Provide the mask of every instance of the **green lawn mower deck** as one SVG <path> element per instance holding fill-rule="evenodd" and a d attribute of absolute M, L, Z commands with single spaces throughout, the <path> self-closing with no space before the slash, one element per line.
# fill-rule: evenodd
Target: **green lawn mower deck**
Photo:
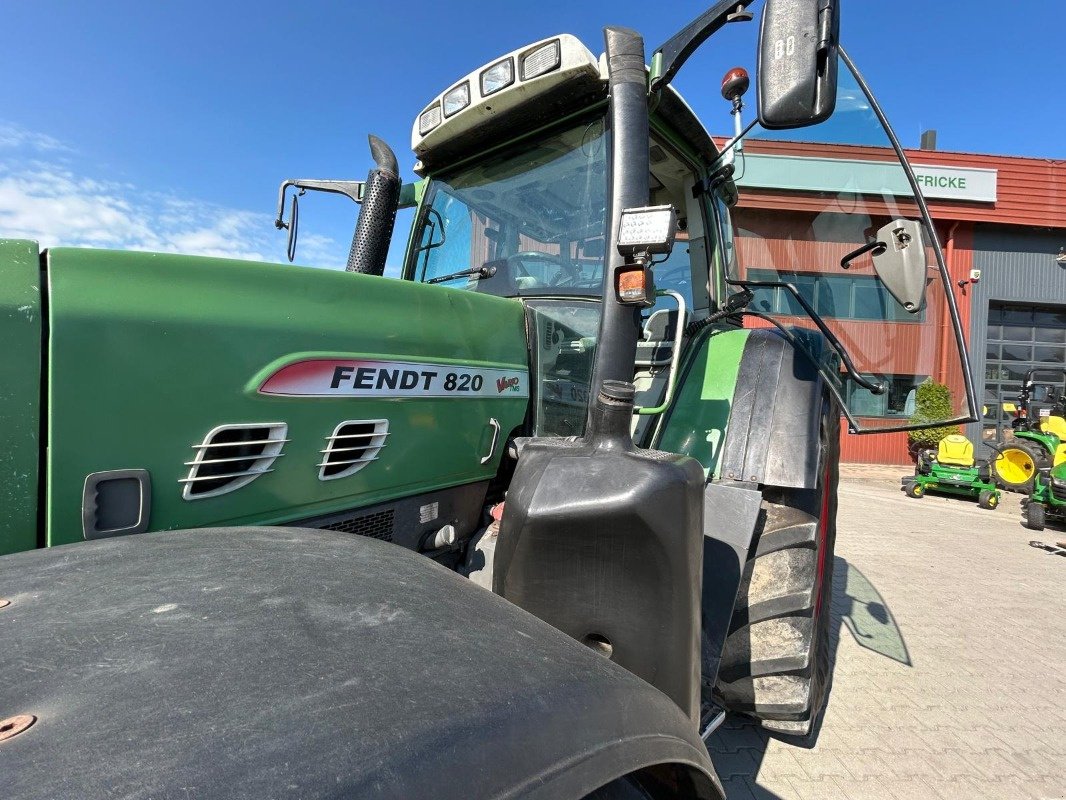
<path fill-rule="evenodd" d="M 952 435 L 945 438 L 936 451 L 926 450 L 919 453 L 914 475 L 902 477 L 902 490 L 909 497 L 920 499 L 928 492 L 977 498 L 979 507 L 992 510 L 999 506 L 1000 492 L 993 478 L 989 461 L 973 459 L 973 444 L 962 435 Z"/>
<path fill-rule="evenodd" d="M 1024 523 L 1027 528 L 1039 531 L 1044 529 L 1047 521 L 1052 520 L 1061 524 L 1066 523 L 1066 461 L 1052 468 L 1041 470 L 1036 474 L 1031 495 L 1022 501 Z"/>

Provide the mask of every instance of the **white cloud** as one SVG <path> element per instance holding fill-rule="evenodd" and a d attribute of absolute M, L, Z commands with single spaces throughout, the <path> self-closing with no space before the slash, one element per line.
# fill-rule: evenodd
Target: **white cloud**
<path fill-rule="evenodd" d="M 0 148 L 22 148 L 40 151 L 70 151 L 68 147 L 58 140 L 46 134 L 31 131 L 11 123 L 0 123 Z"/>
<path fill-rule="evenodd" d="M 197 201 L 170 194 L 143 190 L 132 184 L 103 181 L 76 172 L 67 164 L 39 160 L 42 154 L 54 156 L 70 150 L 53 138 L 14 126 L 0 124 L 0 237 L 34 239 L 43 247 L 74 246 L 166 252 L 252 260 L 283 261 L 284 239 L 275 229 L 270 215 Z M 319 266 L 341 267 L 338 259 L 341 249 L 328 237 L 317 235 L 300 236 L 300 257 Z"/>

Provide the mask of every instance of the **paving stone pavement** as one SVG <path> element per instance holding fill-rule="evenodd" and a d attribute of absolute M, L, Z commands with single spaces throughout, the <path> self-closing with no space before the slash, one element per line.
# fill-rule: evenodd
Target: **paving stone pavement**
<path fill-rule="evenodd" d="M 905 497 L 898 489 L 905 467 L 842 466 L 833 598 L 834 681 L 822 728 L 813 747 L 798 747 L 772 738 L 741 719 L 729 719 L 709 743 L 729 800 L 855 800 L 903 798 L 907 800 L 1046 800 L 1066 798 L 1066 557 L 1030 546 L 1029 541 L 1066 542 L 1066 530 L 1050 528 L 1039 534 L 1022 527 L 1018 495 L 1005 495 L 999 510 L 985 512 L 969 501 L 929 496 L 919 501 Z"/>

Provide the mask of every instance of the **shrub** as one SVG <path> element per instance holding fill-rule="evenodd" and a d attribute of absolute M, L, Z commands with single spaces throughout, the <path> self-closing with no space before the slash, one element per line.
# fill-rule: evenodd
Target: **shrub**
<path fill-rule="evenodd" d="M 909 423 L 915 425 L 945 420 L 955 416 L 950 389 L 945 385 L 928 378 L 917 387 L 915 398 L 915 411 Z M 961 432 L 957 425 L 930 428 L 908 432 L 909 442 L 921 447 L 936 447 L 944 437 Z"/>

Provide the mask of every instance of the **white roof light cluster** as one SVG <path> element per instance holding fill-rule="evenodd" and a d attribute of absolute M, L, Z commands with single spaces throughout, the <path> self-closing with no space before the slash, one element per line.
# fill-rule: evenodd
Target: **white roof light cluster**
<path fill-rule="evenodd" d="M 517 106 L 532 98 L 582 74 L 595 78 L 599 77 L 598 61 L 574 36 L 564 34 L 536 42 L 529 46 L 513 52 L 472 73 L 453 85 L 430 103 L 416 119 L 412 135 L 412 147 L 417 153 L 423 152 L 432 146 L 469 130 L 485 118 Z"/>

